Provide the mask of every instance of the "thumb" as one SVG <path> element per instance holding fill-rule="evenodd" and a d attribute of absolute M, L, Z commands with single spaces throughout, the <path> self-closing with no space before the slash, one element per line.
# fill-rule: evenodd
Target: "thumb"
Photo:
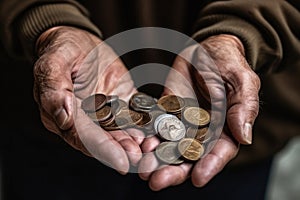
<path fill-rule="evenodd" d="M 36 62 L 34 70 L 35 86 L 34 95 L 36 100 L 42 108 L 48 115 L 52 117 L 53 121 L 60 129 L 65 130 L 69 129 L 73 124 L 73 117 L 74 113 L 73 108 L 74 101 L 73 90 L 73 86 L 69 72 L 61 67 L 57 61 L 54 62 L 49 59 L 46 60 L 42 58 Z"/>
<path fill-rule="evenodd" d="M 252 144 L 252 127 L 256 118 L 258 114 L 259 108 L 259 99 L 258 95 L 260 86 L 260 81 L 258 77 L 253 71 L 249 73 L 245 73 L 240 76 L 240 84 L 237 88 L 236 86 L 234 91 L 229 92 L 228 99 L 227 123 L 230 130 L 234 136 L 240 143 L 245 144 Z"/>

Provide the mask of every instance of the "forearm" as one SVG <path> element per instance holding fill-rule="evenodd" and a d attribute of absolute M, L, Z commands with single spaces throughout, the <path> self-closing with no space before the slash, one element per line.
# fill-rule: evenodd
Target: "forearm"
<path fill-rule="evenodd" d="M 1 23 L 1 40 L 6 49 L 11 55 L 24 57 L 25 56 L 32 56 L 35 52 L 35 43 L 40 34 L 52 27 L 61 25 L 78 27 L 89 31 L 99 36 L 102 36 L 100 32 L 88 18 L 88 12 L 79 4 L 75 1 L 69 0 L 60 1 L 56 0 L 52 1 L 40 0 L 28 0 L 24 1 L 10 0 L 2 0 L 0 3 L 1 14 L 0 15 L 0 20 L 5 23 Z"/>
<path fill-rule="evenodd" d="M 279 66 L 283 66 L 291 58 L 299 57 L 300 53 L 300 43 L 296 36 L 297 32 L 292 30 L 299 24 L 300 12 L 287 1 L 275 0 L 258 1 L 232 0 L 230 1 L 215 1 L 209 4 L 201 10 L 199 18 L 196 25 L 196 33 L 193 35 L 196 40 L 201 41 L 212 35 L 223 34 L 231 34 L 237 36 L 242 42 L 245 48 L 246 57 L 252 68 L 257 71 L 263 72 L 277 69 Z M 284 52 L 290 52 L 287 54 Z"/>

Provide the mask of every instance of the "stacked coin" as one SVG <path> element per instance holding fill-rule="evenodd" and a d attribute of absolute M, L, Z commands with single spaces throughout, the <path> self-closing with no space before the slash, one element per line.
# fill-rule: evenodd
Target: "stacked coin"
<path fill-rule="evenodd" d="M 184 99 L 178 96 L 174 95 L 167 95 L 160 98 L 157 103 L 159 107 L 167 112 L 167 113 L 175 115 L 180 118 L 181 118 L 181 113 L 185 105 Z"/>
<path fill-rule="evenodd" d="M 107 96 L 103 94 L 94 94 L 82 101 L 82 108 L 91 119 L 107 131 L 111 131 L 133 127 L 141 129 L 147 133 L 151 132 L 158 135 L 161 140 L 161 144 L 157 146 L 155 153 L 159 160 L 168 164 L 179 164 L 185 161 L 195 161 L 201 158 L 204 152 L 204 148 L 203 144 L 207 141 L 208 126 L 210 122 L 210 115 L 206 110 L 199 108 L 197 100 L 189 98 L 184 98 L 173 95 L 167 95 L 162 97 L 156 101 L 156 99 L 144 93 L 139 92 L 131 96 L 129 104 L 115 96 Z"/>
<path fill-rule="evenodd" d="M 150 111 L 156 104 L 156 100 L 152 97 L 144 93 L 140 92 L 133 94 L 131 98 L 130 99 L 129 104 L 130 102 L 130 107 L 134 110 L 138 112 L 150 112 Z"/>

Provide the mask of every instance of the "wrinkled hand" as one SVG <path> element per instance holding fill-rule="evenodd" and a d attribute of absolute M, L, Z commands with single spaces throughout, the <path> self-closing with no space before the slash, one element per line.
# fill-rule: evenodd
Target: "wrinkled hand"
<path fill-rule="evenodd" d="M 107 95 L 117 95 L 124 100 L 128 100 L 131 95 L 136 91 L 132 80 L 126 69 L 121 61 L 109 47 L 97 37 L 83 30 L 69 27 L 55 27 L 47 31 L 40 36 L 37 43 L 38 59 L 35 64 L 34 69 L 34 97 L 39 106 L 42 121 L 47 129 L 59 135 L 68 143 L 73 147 L 88 155 L 92 156 L 122 173 L 128 172 L 130 164 L 136 165 L 140 159 L 142 154 L 139 145 L 142 141 L 143 136 L 140 131 L 133 129 L 107 132 L 98 126 L 87 117 L 81 108 L 81 100 L 91 95 L 97 93 L 103 93 Z"/>
<path fill-rule="evenodd" d="M 200 43 L 203 48 L 199 48 L 190 50 L 187 49 L 183 54 L 193 54 L 194 63 L 194 67 L 186 60 L 179 56 L 175 60 L 173 67 L 167 79 L 164 94 L 174 94 L 184 97 L 191 97 L 196 96 L 201 105 L 208 109 L 212 106 L 214 106 L 215 111 L 213 120 L 218 121 L 218 116 L 223 117 L 218 111 L 225 110 L 224 117 L 226 121 L 220 132 L 220 137 L 216 140 L 214 145 L 210 152 L 194 164 L 188 163 L 184 163 L 178 166 L 166 165 L 168 166 L 160 166 L 153 153 L 148 153 L 141 161 L 139 169 L 141 178 L 149 181 L 149 186 L 154 190 L 160 190 L 169 186 L 177 185 L 183 182 L 190 176 L 193 183 L 196 187 L 201 187 L 208 183 L 216 174 L 220 172 L 227 163 L 236 156 L 240 144 L 251 144 L 252 140 L 252 126 L 258 113 L 259 105 L 258 93 L 260 86 L 260 81 L 258 77 L 249 66 L 245 59 L 244 50 L 242 45 L 238 38 L 230 35 L 217 35 L 209 38 Z M 160 142 L 156 136 L 145 140 L 142 145 L 143 152 L 152 152 Z M 215 65 L 218 70 L 216 70 L 211 66 Z"/>

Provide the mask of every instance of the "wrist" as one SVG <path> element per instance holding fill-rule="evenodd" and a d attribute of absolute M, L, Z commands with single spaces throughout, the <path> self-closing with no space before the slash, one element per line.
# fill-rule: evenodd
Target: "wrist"
<path fill-rule="evenodd" d="M 222 46 L 226 45 L 232 48 L 234 48 L 238 50 L 244 57 L 245 55 L 245 49 L 243 44 L 239 38 L 233 35 L 227 34 L 219 34 L 221 35 L 217 35 L 211 36 L 206 39 L 202 42 L 200 43 L 203 44 L 205 46 L 207 43 L 212 44 L 214 44 L 218 46 L 220 45 Z"/>
<path fill-rule="evenodd" d="M 35 45 L 35 51 L 37 55 L 38 56 L 42 55 L 45 51 L 47 49 L 53 45 L 55 43 L 62 43 L 68 41 L 74 42 L 75 43 L 79 43 L 83 45 L 87 42 L 90 44 L 96 45 L 100 43 L 101 39 L 97 36 L 85 30 L 79 28 L 68 26 L 57 26 L 49 29 L 42 33 L 38 38 Z M 87 38 L 85 39 L 82 38 Z"/>

